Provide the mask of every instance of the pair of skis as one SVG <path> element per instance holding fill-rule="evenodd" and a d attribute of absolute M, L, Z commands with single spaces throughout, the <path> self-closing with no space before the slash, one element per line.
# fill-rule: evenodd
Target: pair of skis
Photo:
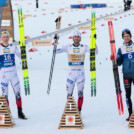
<path fill-rule="evenodd" d="M 96 13 L 94 12 L 92 12 L 91 17 L 91 34 L 90 51 L 90 69 L 91 85 L 91 96 L 96 96 Z M 118 106 L 119 115 L 124 114 L 123 104 L 121 90 L 120 85 L 120 81 L 119 76 L 117 63 L 116 58 L 117 57 L 116 54 L 115 40 L 114 35 L 113 25 L 111 21 L 108 22 L 109 32 L 110 39 L 111 51 L 111 55 L 114 56 L 114 60 L 112 61 L 113 65 L 113 69 L 115 84 L 117 98 L 117 102 Z"/>
<path fill-rule="evenodd" d="M 113 70 L 115 85 L 117 98 L 117 102 L 118 106 L 119 115 L 121 115 L 121 113 L 124 114 L 123 103 L 122 98 L 122 94 L 120 93 L 122 93 L 120 85 L 120 82 L 117 63 L 116 57 L 117 59 L 116 50 L 115 44 L 114 31 L 112 21 L 110 21 L 108 22 L 109 32 L 110 40 L 111 52 L 111 56 L 115 57 L 114 58 L 112 61 L 113 66 Z"/>
<path fill-rule="evenodd" d="M 90 71 L 91 85 L 91 97 L 96 96 L 96 14 L 97 13 L 93 12 L 91 14 L 91 32 L 90 47 Z"/>
<path fill-rule="evenodd" d="M 50 91 L 52 78 L 54 66 L 56 54 L 57 46 L 59 38 L 58 31 L 60 29 L 61 25 L 61 16 L 60 16 L 56 19 L 55 23 L 56 21 L 56 25 L 57 33 L 55 34 L 54 41 L 55 39 L 54 44 L 53 53 L 51 65 L 50 71 L 48 85 L 47 92 L 49 95 Z"/>
<path fill-rule="evenodd" d="M 30 95 L 29 79 L 28 70 L 27 61 L 26 52 L 25 37 L 24 32 L 24 28 L 23 17 L 22 8 L 18 8 L 18 15 L 19 25 L 19 29 L 20 43 L 21 55 L 22 63 L 23 77 L 24 81 L 25 95 Z"/>

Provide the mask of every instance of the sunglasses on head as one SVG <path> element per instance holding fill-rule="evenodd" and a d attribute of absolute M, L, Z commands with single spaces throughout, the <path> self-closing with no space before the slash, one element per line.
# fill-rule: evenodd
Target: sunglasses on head
<path fill-rule="evenodd" d="M 124 29 L 123 32 L 130 32 L 130 30 L 128 29 Z"/>
<path fill-rule="evenodd" d="M 7 34 L 5 33 L 9 34 L 10 33 L 6 30 L 8 29 L 2 29 L 1 35 L 2 34 Z"/>

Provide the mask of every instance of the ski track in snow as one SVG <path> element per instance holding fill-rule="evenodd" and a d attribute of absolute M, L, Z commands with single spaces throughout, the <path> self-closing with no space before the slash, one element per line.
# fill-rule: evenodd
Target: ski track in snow
<path fill-rule="evenodd" d="M 9 129 L 0 129 L 0 134 L 45 134 L 43 133 L 50 134 L 95 134 L 133 134 L 133 129 L 128 129 L 128 124 L 125 120 L 128 115 L 125 99 L 124 87 L 123 84 L 121 67 L 119 67 L 121 86 L 123 99 L 124 109 L 124 115 L 119 116 L 117 107 L 117 103 L 112 69 L 112 64 L 110 60 L 110 55 L 111 53 L 110 48 L 108 28 L 107 22 L 103 20 L 97 21 L 97 38 L 96 43 L 98 47 L 99 53 L 97 56 L 97 96 L 92 98 L 91 99 L 90 87 L 89 54 L 86 54 L 85 63 L 85 74 L 86 80 L 84 92 L 84 102 L 82 112 L 82 120 L 84 124 L 84 130 L 58 130 L 58 128 L 66 102 L 66 89 L 67 67 L 68 69 L 67 60 L 67 56 L 65 53 L 56 55 L 55 65 L 51 88 L 50 95 L 46 93 L 48 82 L 53 46 L 45 47 L 36 47 L 39 51 L 32 53 L 28 52 L 29 48 L 33 48 L 31 43 L 27 44 L 27 57 L 28 61 L 31 95 L 29 96 L 24 96 L 23 76 L 22 78 L 21 61 L 16 57 L 16 64 L 20 81 L 22 98 L 23 104 L 23 108 L 24 112 L 29 119 L 27 121 L 18 119 L 17 115 L 17 111 L 16 107 L 14 94 L 10 84 L 9 89 L 9 95 L 10 107 L 11 111 L 16 123 L 16 127 Z M 39 9 L 35 9 L 35 0 L 12 0 L 15 26 L 15 38 L 18 42 L 19 38 L 17 8 L 20 4 L 23 9 L 23 14 L 29 14 L 36 15 L 36 17 L 25 18 L 24 21 L 25 31 L 25 35 L 28 36 L 33 37 L 41 35 L 43 30 L 49 32 L 55 31 L 55 20 L 59 14 L 58 15 L 57 9 L 64 8 L 70 4 L 78 3 L 78 0 L 40 0 Z M 119 15 L 114 16 L 118 20 L 113 22 L 117 50 L 121 46 L 123 41 L 121 35 L 121 33 L 124 28 L 129 28 L 134 36 L 134 25 L 133 27 L 134 11 L 132 10 Z M 91 10 L 84 10 L 66 9 L 62 14 L 62 22 L 61 27 L 64 28 L 68 27 L 68 23 L 73 25 L 78 24 L 78 20 L 79 21 L 85 22 L 86 20 L 91 18 Z M 123 5 L 122 0 L 111 0 L 113 1 L 101 0 L 108 3 L 108 7 L 113 6 L 113 8 L 94 9 L 98 17 L 102 15 L 118 12 L 123 9 Z M 73 42 L 68 38 L 72 35 L 72 31 L 66 34 L 61 36 L 59 42 L 58 48 Z M 86 34 L 83 34 L 81 43 L 85 44 L 90 45 L 90 31 L 86 31 Z M 77 103 L 77 86 L 74 90 L 74 96 Z M 82 4 L 83 3 L 89 3 L 93 1 L 89 0 L 83 0 Z M 134 97 L 134 95 L 132 91 L 132 100 Z M 95 0 L 95 2 L 100 2 L 100 0 Z M 104 24 L 104 26 L 100 25 Z M 1 89 L 0 92 L 1 95 Z"/>

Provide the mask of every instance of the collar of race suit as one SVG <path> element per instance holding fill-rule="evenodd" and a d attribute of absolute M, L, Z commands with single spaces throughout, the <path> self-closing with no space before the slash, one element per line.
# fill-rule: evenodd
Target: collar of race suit
<path fill-rule="evenodd" d="M 9 45 L 9 44 L 6 46 L 3 45 L 3 43 L 0 44 L 1 45 L 4 47 L 8 47 Z"/>
<path fill-rule="evenodd" d="M 126 46 L 131 46 L 133 43 L 132 39 L 129 43 L 124 43 L 126 42 L 122 43 Z"/>
<path fill-rule="evenodd" d="M 77 45 L 73 44 L 74 47 L 79 47 L 81 45 L 79 44 Z"/>

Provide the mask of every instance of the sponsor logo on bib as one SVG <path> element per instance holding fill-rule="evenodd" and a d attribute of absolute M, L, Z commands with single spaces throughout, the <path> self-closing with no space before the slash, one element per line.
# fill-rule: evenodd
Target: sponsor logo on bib
<path fill-rule="evenodd" d="M 132 52 L 133 51 L 133 47 L 126 47 L 125 51 L 126 49 L 126 52 Z"/>
<path fill-rule="evenodd" d="M 3 51 L 3 53 L 10 53 L 10 49 L 8 48 L 4 48 Z"/>
<path fill-rule="evenodd" d="M 73 48 L 73 53 L 80 53 L 80 48 Z"/>

